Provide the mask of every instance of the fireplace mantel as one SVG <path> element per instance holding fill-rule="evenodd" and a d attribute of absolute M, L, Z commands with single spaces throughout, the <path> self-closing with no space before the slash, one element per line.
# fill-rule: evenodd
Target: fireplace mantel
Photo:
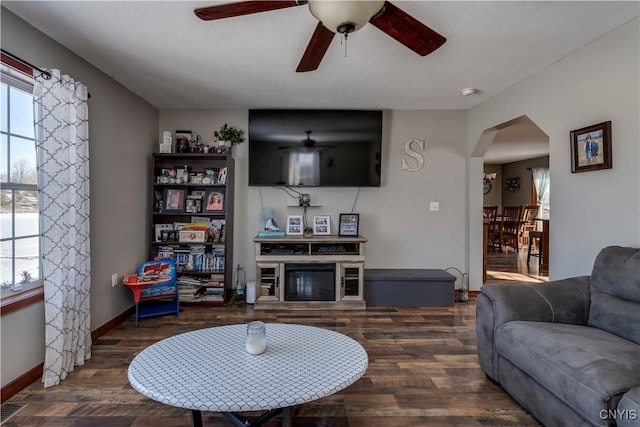
<path fill-rule="evenodd" d="M 346 237 L 324 236 L 315 236 L 255 237 L 257 273 L 255 309 L 328 309 L 359 310 L 367 308 L 364 299 L 364 245 L 368 240 L 362 236 Z M 335 268 L 335 299 L 331 301 L 303 300 L 292 300 L 291 294 L 286 292 L 287 280 L 293 280 L 292 265 L 306 265 L 313 266 L 319 264 L 333 264 Z M 313 287 L 312 273 L 308 273 L 297 287 Z M 318 293 L 307 290 L 303 295 L 314 295 Z M 326 286 L 326 272 L 324 280 Z"/>

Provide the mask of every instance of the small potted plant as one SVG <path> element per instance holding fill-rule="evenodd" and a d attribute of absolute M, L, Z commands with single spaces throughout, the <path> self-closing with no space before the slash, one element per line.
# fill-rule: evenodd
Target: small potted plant
<path fill-rule="evenodd" d="M 244 131 L 236 128 L 225 123 L 218 131 L 214 131 L 214 136 L 220 141 L 225 141 L 225 145 L 230 146 L 234 144 L 243 142 L 243 137 Z"/>

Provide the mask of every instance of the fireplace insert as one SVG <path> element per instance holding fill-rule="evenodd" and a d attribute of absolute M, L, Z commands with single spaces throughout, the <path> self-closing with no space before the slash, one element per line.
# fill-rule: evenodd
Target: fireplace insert
<path fill-rule="evenodd" d="M 335 301 L 335 291 L 336 275 L 335 264 L 285 264 L 285 301 Z"/>

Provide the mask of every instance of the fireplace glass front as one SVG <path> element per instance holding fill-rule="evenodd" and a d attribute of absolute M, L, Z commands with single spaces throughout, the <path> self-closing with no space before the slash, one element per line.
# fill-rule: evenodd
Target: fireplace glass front
<path fill-rule="evenodd" d="M 285 264 L 285 301 L 335 301 L 335 287 L 336 275 L 335 264 Z"/>

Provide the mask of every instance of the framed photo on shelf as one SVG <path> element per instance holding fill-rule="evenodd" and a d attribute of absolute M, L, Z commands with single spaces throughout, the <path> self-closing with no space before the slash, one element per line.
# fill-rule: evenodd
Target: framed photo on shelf
<path fill-rule="evenodd" d="M 177 188 L 167 188 L 164 192 L 164 211 L 169 212 L 185 212 L 185 198 L 186 190 Z"/>
<path fill-rule="evenodd" d="M 288 215 L 287 218 L 286 229 L 285 231 L 287 235 L 303 235 L 304 232 L 303 215 Z"/>
<path fill-rule="evenodd" d="M 611 121 L 601 123 L 580 129 L 570 131 L 571 141 L 571 172 L 573 173 L 612 168 Z"/>
<path fill-rule="evenodd" d="M 205 230 L 180 230 L 179 233 L 179 242 L 192 242 L 196 243 L 205 242 Z"/>
<path fill-rule="evenodd" d="M 175 130 L 176 146 L 176 153 L 190 153 L 190 143 L 192 132 L 189 130 Z"/>
<path fill-rule="evenodd" d="M 188 197 L 193 198 L 199 199 L 203 199 L 205 196 L 205 190 L 194 190 L 190 192 Z"/>
<path fill-rule="evenodd" d="M 226 184 L 227 172 L 227 168 L 225 167 L 223 167 L 219 169 L 217 179 L 217 184 Z"/>
<path fill-rule="evenodd" d="M 186 209 L 185 209 L 187 213 L 199 213 L 201 210 L 202 199 L 197 198 L 188 197 L 186 200 Z"/>
<path fill-rule="evenodd" d="M 217 183 L 217 179 L 219 170 L 219 168 L 205 168 L 204 170 L 204 174 L 208 179 L 209 177 L 210 184 L 214 184 Z"/>
<path fill-rule="evenodd" d="M 359 214 L 350 213 L 345 215 L 344 213 L 339 215 L 339 236 L 358 236 L 359 232 Z"/>
<path fill-rule="evenodd" d="M 330 215 L 314 215 L 313 218 L 313 235 L 330 235 Z"/>
<path fill-rule="evenodd" d="M 204 207 L 203 212 L 219 212 L 224 211 L 224 194 L 218 190 L 209 190 L 206 195 L 204 203 Z"/>
<path fill-rule="evenodd" d="M 168 240 L 168 236 L 166 233 L 168 231 L 173 231 L 174 229 L 173 224 L 156 224 L 154 225 L 155 231 L 155 241 L 158 242 L 164 241 Z M 163 234 L 163 230 L 165 232 L 165 237 L 164 239 L 162 238 Z"/>
<path fill-rule="evenodd" d="M 176 183 L 185 183 L 185 184 L 189 182 L 189 178 L 188 169 L 184 165 L 182 166 L 177 166 L 174 168 L 175 172 L 175 175 Z"/>

